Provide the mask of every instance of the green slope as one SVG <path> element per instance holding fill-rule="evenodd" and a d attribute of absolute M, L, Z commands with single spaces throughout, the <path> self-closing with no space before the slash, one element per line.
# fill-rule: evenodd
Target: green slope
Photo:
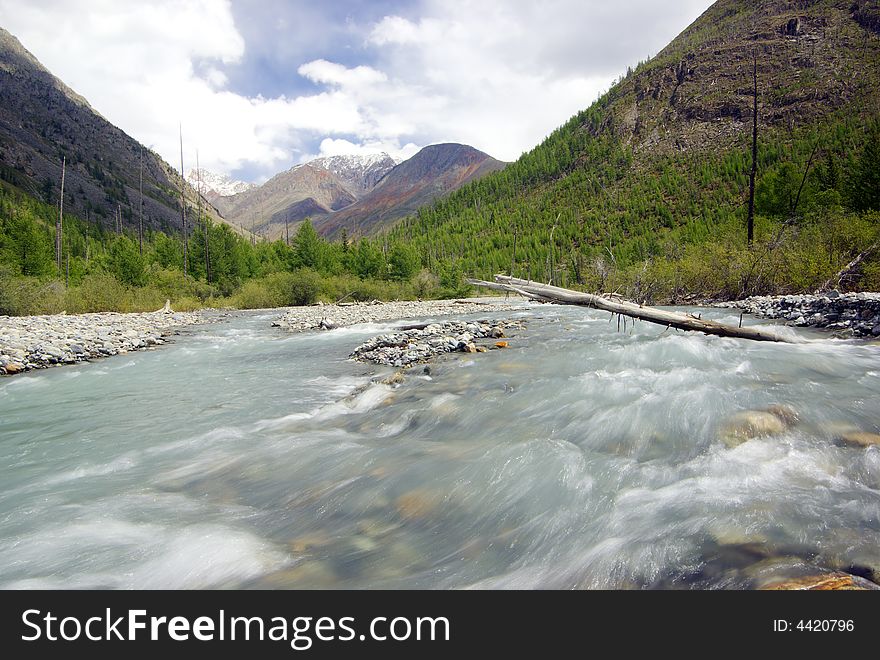
<path fill-rule="evenodd" d="M 880 10 L 875 2 L 720 0 L 653 59 L 628 72 L 611 90 L 506 169 L 473 183 L 400 224 L 391 234 L 417 243 L 429 268 L 456 260 L 466 273 L 486 278 L 499 271 L 592 288 L 623 288 L 643 299 L 678 299 L 689 292 L 703 297 L 804 289 L 817 285 L 877 238 L 877 216 L 854 213 L 864 205 L 852 192 L 864 148 L 880 106 Z M 753 52 L 757 60 L 759 93 L 759 169 L 757 241 L 750 250 L 744 243 L 750 157 Z M 812 153 L 813 160 L 794 214 L 790 209 Z M 861 286 L 878 286 L 870 263 Z"/>

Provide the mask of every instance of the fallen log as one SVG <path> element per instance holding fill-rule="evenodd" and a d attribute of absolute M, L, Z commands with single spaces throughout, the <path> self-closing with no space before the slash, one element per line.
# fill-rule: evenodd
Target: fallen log
<path fill-rule="evenodd" d="M 801 343 L 797 338 L 784 337 L 766 328 L 737 327 L 699 318 L 689 314 L 659 309 L 621 300 L 613 300 L 599 295 L 580 292 L 503 275 L 494 275 L 495 283 L 481 280 L 468 280 L 471 285 L 517 293 L 531 299 L 546 302 L 590 307 L 633 318 L 677 329 L 702 332 L 706 334 L 744 339 L 790 343 Z"/>

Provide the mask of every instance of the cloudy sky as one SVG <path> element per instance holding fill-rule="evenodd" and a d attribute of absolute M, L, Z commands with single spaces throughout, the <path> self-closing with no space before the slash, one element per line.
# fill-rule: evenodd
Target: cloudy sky
<path fill-rule="evenodd" d="M 468 143 L 502 160 L 514 160 L 580 109 L 585 108 L 628 67 L 655 54 L 710 5 L 711 0 L 541 0 L 49 0 L 0 0 L 0 25 L 14 34 L 40 61 L 92 104 L 102 115 L 174 164 L 179 163 L 178 124 L 183 126 L 188 169 L 198 147 L 201 166 L 256 182 L 318 155 L 384 151 L 403 159 L 429 144 L 446 141 Z"/>

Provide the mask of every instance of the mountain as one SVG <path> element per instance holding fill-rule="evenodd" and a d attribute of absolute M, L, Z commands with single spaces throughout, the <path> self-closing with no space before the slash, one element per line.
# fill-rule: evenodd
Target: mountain
<path fill-rule="evenodd" d="M 88 102 L 52 74 L 8 32 L 0 28 L 0 178 L 46 202 L 57 203 L 61 179 L 62 159 L 66 158 L 65 187 L 65 210 L 112 228 L 116 212 L 121 209 L 124 225 L 136 227 L 142 163 L 145 226 L 160 229 L 179 228 L 181 223 L 179 202 L 180 176 L 168 163 L 106 120 L 90 106 Z M 187 186 L 188 204 L 195 204 L 195 191 Z"/>
<path fill-rule="evenodd" d="M 314 225 L 318 232 L 327 236 L 332 236 L 344 229 L 351 235 L 368 235 L 413 212 L 444 194 L 457 189 L 471 181 L 503 168 L 506 164 L 470 146 L 452 143 L 427 146 L 412 157 L 393 168 L 379 183 L 356 202 L 336 212 L 315 220 Z"/>
<path fill-rule="evenodd" d="M 338 177 L 357 198 L 370 190 L 391 170 L 396 166 L 397 162 L 385 153 L 364 155 L 340 155 L 320 158 L 309 162 L 311 166 L 325 169 Z"/>
<path fill-rule="evenodd" d="M 257 228 L 260 234 L 274 238 L 281 236 L 287 223 L 295 223 L 311 215 L 327 213 L 349 205 L 357 200 L 356 194 L 363 184 L 357 181 L 351 183 L 344 180 L 322 163 L 311 162 L 300 164 L 274 176 L 262 185 L 232 196 L 216 200 L 217 207 L 228 221 L 244 226 Z"/>
<path fill-rule="evenodd" d="M 229 196 L 244 192 L 257 186 L 255 184 L 232 179 L 229 175 L 213 172 L 204 168 L 197 170 L 194 168 L 187 173 L 187 182 L 193 187 L 197 189 L 201 185 L 202 194 L 209 199 Z"/>
<path fill-rule="evenodd" d="M 212 200 L 228 220 L 246 227 L 253 226 L 258 233 L 273 238 L 281 237 L 297 223 L 309 217 L 318 231 L 327 236 L 335 235 L 344 227 L 352 236 L 369 234 L 412 212 L 440 196 L 490 172 L 502 168 L 505 164 L 469 146 L 457 144 L 440 144 L 427 147 L 408 160 L 398 164 L 386 154 L 368 155 L 345 155 L 320 158 L 294 167 L 277 175 L 261 186 L 230 197 Z"/>
<path fill-rule="evenodd" d="M 880 8 L 875 0 L 718 0 L 655 57 L 626 72 L 610 90 L 513 163 L 420 210 L 393 230 L 391 238 L 409 239 L 422 251 L 427 266 L 453 261 L 466 272 L 485 279 L 502 270 L 605 290 L 616 282 L 649 293 L 699 290 L 713 297 L 773 289 L 775 281 L 794 288 L 808 287 L 871 244 L 876 228 L 833 210 L 848 204 L 847 179 L 877 121 L 880 104 Z M 751 161 L 753 57 L 757 68 L 759 157 L 756 202 L 761 242 L 778 234 L 789 243 L 766 243 L 765 254 L 783 254 L 777 245 L 787 245 L 786 262 L 754 257 L 746 248 L 745 223 Z M 794 231 L 785 221 L 795 212 L 809 215 L 811 224 Z"/>

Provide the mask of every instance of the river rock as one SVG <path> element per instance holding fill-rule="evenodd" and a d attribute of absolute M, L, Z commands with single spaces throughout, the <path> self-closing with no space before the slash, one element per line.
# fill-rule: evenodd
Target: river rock
<path fill-rule="evenodd" d="M 822 295 L 774 296 L 757 296 L 733 302 L 718 303 L 718 306 L 736 308 L 759 317 L 787 320 L 788 324 L 803 327 L 810 326 L 829 329 L 861 337 L 871 337 L 880 336 L 880 293 L 859 292 L 855 293 L 844 293 L 834 290 Z"/>
<path fill-rule="evenodd" d="M 880 590 L 879 586 L 863 578 L 840 572 L 801 577 L 772 583 L 761 587 L 762 590 Z"/>
<path fill-rule="evenodd" d="M 371 338 L 354 349 L 349 358 L 355 360 L 399 367 L 404 367 L 417 363 L 426 362 L 439 355 L 452 352 L 478 353 L 482 347 L 477 344 L 478 340 L 490 338 L 498 327 L 513 328 L 524 327 L 524 322 L 515 320 L 495 321 L 484 320 L 476 323 L 467 323 L 452 321 L 440 324 L 436 323 Z"/>
<path fill-rule="evenodd" d="M 129 314 L 110 313 L 97 313 L 78 315 L 60 314 L 56 315 L 21 317 L 0 317 L 0 354 L 8 357 L 3 371 L 9 375 L 64 364 L 71 364 L 99 357 L 105 357 L 143 349 L 161 343 L 158 337 L 173 327 L 222 320 L 220 316 L 210 318 L 200 313 L 192 313 L 168 315 L 163 313 Z"/>
<path fill-rule="evenodd" d="M 873 446 L 880 446 L 880 434 L 856 430 L 852 430 L 841 433 L 837 436 L 840 441 L 846 445 L 863 448 Z"/>
<path fill-rule="evenodd" d="M 500 298 L 423 301 L 398 301 L 385 303 L 374 301 L 366 303 L 346 302 L 332 305 L 293 307 L 272 322 L 271 326 L 294 332 L 324 330 L 339 328 L 367 322 L 379 322 L 398 319 L 412 319 L 442 316 L 475 314 L 481 312 L 495 312 L 522 309 L 524 304 L 519 301 L 510 302 Z M 461 332 L 467 331 L 465 326 Z"/>
<path fill-rule="evenodd" d="M 395 500 L 395 507 L 400 517 L 405 521 L 414 522 L 422 521 L 430 517 L 439 507 L 443 497 L 432 491 L 421 489 L 416 489 L 403 494 Z"/>
<path fill-rule="evenodd" d="M 752 411 L 742 411 L 731 416 L 723 425 L 721 431 L 721 440 L 729 447 L 735 447 L 750 439 L 781 434 L 786 430 L 786 423 L 772 412 L 754 410 Z"/>
<path fill-rule="evenodd" d="M 782 421 L 784 425 L 788 428 L 796 425 L 799 420 L 799 414 L 793 407 L 782 404 L 775 404 L 766 408 L 766 411 L 772 414 Z"/>
<path fill-rule="evenodd" d="M 293 539 L 287 543 L 290 550 L 296 553 L 307 553 L 319 548 L 330 545 L 334 539 L 327 533 L 323 531 L 318 531 Z"/>

